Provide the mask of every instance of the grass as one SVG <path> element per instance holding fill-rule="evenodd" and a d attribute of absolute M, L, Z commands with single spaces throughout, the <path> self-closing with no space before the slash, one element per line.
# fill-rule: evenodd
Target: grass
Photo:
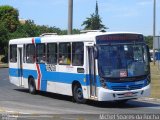
<path fill-rule="evenodd" d="M 155 98 L 159 98 L 160 100 L 160 68 L 158 68 L 158 63 L 155 64 L 155 66 L 152 62 L 150 65 L 151 69 L 151 96 L 149 97 Z"/>

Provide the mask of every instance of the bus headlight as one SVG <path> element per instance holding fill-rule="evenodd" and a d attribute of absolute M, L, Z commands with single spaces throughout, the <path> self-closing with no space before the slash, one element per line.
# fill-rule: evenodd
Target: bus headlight
<path fill-rule="evenodd" d="M 104 78 L 100 78 L 100 82 L 102 87 L 105 88 L 107 88 L 106 82 Z"/>

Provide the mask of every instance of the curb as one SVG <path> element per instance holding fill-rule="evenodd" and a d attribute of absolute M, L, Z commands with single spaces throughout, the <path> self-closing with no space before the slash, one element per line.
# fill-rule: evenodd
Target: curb
<path fill-rule="evenodd" d="M 8 68 L 8 64 L 0 64 L 0 68 Z"/>
<path fill-rule="evenodd" d="M 6 112 L 6 110 L 4 108 L 0 107 L 0 113 Z"/>
<path fill-rule="evenodd" d="M 23 114 L 28 114 L 30 113 L 21 112 L 8 110 L 6 108 L 0 107 L 0 114 L 6 113 L 7 114 L 16 114 L 14 115 L 18 114 L 16 115 Z"/>
<path fill-rule="evenodd" d="M 139 100 L 152 102 L 160 103 L 160 99 L 154 98 L 150 98 L 144 97 L 142 98 L 137 99 Z"/>

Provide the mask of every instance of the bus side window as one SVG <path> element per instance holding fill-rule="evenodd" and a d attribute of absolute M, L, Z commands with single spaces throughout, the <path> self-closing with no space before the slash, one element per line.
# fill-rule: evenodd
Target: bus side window
<path fill-rule="evenodd" d="M 27 45 L 26 46 L 26 63 L 34 63 L 35 61 L 35 45 L 33 44 L 29 44 Z"/>
<path fill-rule="evenodd" d="M 47 45 L 47 63 L 50 64 L 57 64 L 57 44 L 55 43 L 50 43 L 48 44 Z"/>
<path fill-rule="evenodd" d="M 83 42 L 73 42 L 72 45 L 72 65 L 75 66 L 83 66 L 84 60 L 84 46 Z"/>
<path fill-rule="evenodd" d="M 59 59 L 58 60 L 60 65 L 70 65 L 71 63 L 71 44 L 68 42 L 64 43 L 59 43 Z"/>
<path fill-rule="evenodd" d="M 10 62 L 15 63 L 17 62 L 17 45 L 10 45 Z"/>
<path fill-rule="evenodd" d="M 43 43 L 38 43 L 40 44 L 36 44 L 36 62 L 39 63 L 45 63 L 46 59 L 45 50 L 45 44 Z"/>

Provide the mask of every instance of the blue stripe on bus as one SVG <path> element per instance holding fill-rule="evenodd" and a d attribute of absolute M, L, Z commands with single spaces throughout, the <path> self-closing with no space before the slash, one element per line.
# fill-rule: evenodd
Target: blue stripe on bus
<path fill-rule="evenodd" d="M 41 85 L 40 89 L 43 91 L 46 91 L 47 89 L 47 82 L 46 73 L 47 73 L 45 64 L 39 64 L 41 77 Z"/>
<path fill-rule="evenodd" d="M 19 75 L 20 69 L 18 69 L 10 68 L 9 71 L 9 75 L 12 76 L 16 77 L 20 77 L 20 73 Z"/>
<path fill-rule="evenodd" d="M 23 77 L 26 78 L 27 78 L 32 75 L 34 79 L 38 79 L 37 78 L 38 75 L 36 70 L 33 70 L 23 69 Z"/>
<path fill-rule="evenodd" d="M 78 80 L 81 84 L 81 85 L 85 86 L 89 86 L 90 84 L 89 75 L 85 74 L 70 73 L 56 72 L 52 72 L 46 71 L 45 66 L 45 64 L 40 64 L 41 76 L 41 89 L 42 91 L 46 91 L 47 85 L 47 81 L 56 82 L 64 83 L 69 84 L 71 84 L 74 80 Z M 128 82 L 116 83 L 106 82 L 107 86 L 108 89 L 113 90 L 127 90 L 127 86 L 135 87 L 139 87 L 141 88 L 146 86 L 147 84 L 147 80 L 145 79 L 140 81 Z M 38 75 L 36 70 L 33 70 L 23 69 L 23 76 L 24 78 L 28 78 L 31 74 L 34 78 L 36 80 Z M 16 77 L 20 77 L 18 73 L 20 70 L 21 69 L 9 68 L 9 75 L 12 76 Z M 100 81 L 98 76 L 96 76 L 96 86 L 99 87 L 101 86 Z M 84 82 L 84 79 L 86 79 L 86 82 Z"/>
<path fill-rule="evenodd" d="M 45 65 L 40 65 L 41 73 L 41 88 L 42 90 L 46 90 L 47 85 L 47 81 L 56 82 L 58 82 L 70 84 L 75 80 L 78 80 L 81 84 L 82 85 L 86 86 L 89 85 L 89 75 L 83 74 L 70 73 L 56 72 L 52 72 L 46 71 L 45 67 L 44 69 Z M 38 79 L 37 78 L 38 75 L 36 70 L 33 70 L 23 69 L 23 76 L 24 78 L 28 78 L 31 74 L 34 78 L 34 79 Z M 9 75 L 15 77 L 19 77 L 17 73 L 16 75 L 16 71 L 18 71 L 18 69 L 10 68 L 9 68 Z M 84 79 L 86 79 L 86 82 L 84 82 Z"/>
<path fill-rule="evenodd" d="M 31 75 L 36 79 L 37 79 L 37 71 L 35 70 L 30 70 L 24 69 L 22 70 L 23 72 L 23 76 L 24 78 L 28 78 L 30 74 Z M 20 77 L 20 73 L 19 75 L 20 72 L 20 69 L 14 68 L 9 68 L 9 75 L 15 77 Z"/>
<path fill-rule="evenodd" d="M 35 43 L 41 43 L 41 38 L 37 37 L 35 39 Z"/>

